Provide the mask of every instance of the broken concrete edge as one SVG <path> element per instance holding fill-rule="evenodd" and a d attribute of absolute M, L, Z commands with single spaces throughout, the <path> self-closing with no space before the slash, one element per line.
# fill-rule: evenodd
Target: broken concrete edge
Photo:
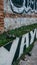
<path fill-rule="evenodd" d="M 31 25 L 36 25 L 37 23 L 33 23 L 35 24 L 26 25 L 22 26 L 24 25 L 21 26 L 9 29 L 5 29 L 7 28 L 5 26 L 0 28 L 0 34 L 4 34 L 2 33 L 7 32 L 13 30 L 18 29 L 22 27 L 33 26 Z M 27 30 L 25 31 L 29 31 L 31 30 Z"/>

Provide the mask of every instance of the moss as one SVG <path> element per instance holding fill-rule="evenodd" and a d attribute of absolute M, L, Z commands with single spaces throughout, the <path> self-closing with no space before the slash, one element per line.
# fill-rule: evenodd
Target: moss
<path fill-rule="evenodd" d="M 12 40 L 12 39 L 7 38 L 7 37 L 6 33 L 4 33 L 0 35 L 0 48 L 3 44 L 4 45 Z"/>
<path fill-rule="evenodd" d="M 37 28 L 37 24 L 31 24 L 33 25 L 23 26 L 19 28 L 14 29 L 16 30 L 12 30 L 8 31 L 9 34 L 13 34 L 19 37 L 20 36 L 21 36 L 26 33 L 29 32 L 34 29 Z"/>
<path fill-rule="evenodd" d="M 13 30 L 11 30 L 6 33 L 4 31 L 4 33 L 0 35 L 0 46 L 1 46 L 13 40 L 13 38 L 7 38 L 7 33 L 12 35 L 16 35 L 14 36 L 19 37 L 28 32 L 29 32 L 34 29 L 37 28 L 37 24 L 31 24 L 33 25 L 24 26 L 17 28 Z"/>

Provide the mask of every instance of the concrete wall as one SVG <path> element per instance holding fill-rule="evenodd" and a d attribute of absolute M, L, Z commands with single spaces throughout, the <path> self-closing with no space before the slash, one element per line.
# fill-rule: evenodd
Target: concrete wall
<path fill-rule="evenodd" d="M 30 19 L 29 18 L 21 18 L 21 17 L 20 18 L 18 17 L 18 18 L 12 18 L 12 17 L 9 17 L 12 16 L 12 14 L 15 13 L 11 10 L 11 7 L 10 7 L 10 1 L 9 0 L 0 0 L 0 32 L 2 30 L 4 31 L 4 26 L 6 29 L 9 29 L 10 28 L 10 29 L 18 28 L 19 27 L 24 25 L 29 25 L 34 23 L 37 23 L 37 17 L 36 16 L 37 16 L 37 14 L 34 14 L 35 12 L 33 12 L 34 16 L 32 15 L 33 17 L 35 16 L 36 18 L 34 19 L 33 18 L 30 18 Z M 18 15 L 16 14 L 16 16 L 14 14 L 13 17 L 16 17 Z M 29 11 L 28 14 L 32 14 Z M 37 13 L 37 10 L 36 10 L 36 13 Z M 27 14 L 27 13 L 25 13 L 25 12 L 23 13 L 24 14 L 24 13 Z M 8 18 L 6 16 L 9 16 Z M 28 10 L 28 8 L 26 10 Z M 15 8 L 14 9 L 16 10 Z M 36 5 L 34 4 L 34 5 Z M 6 15 L 6 14 L 8 14 Z M 9 15 L 10 14 L 10 16 Z M 21 9 L 21 8 L 20 8 Z"/>
<path fill-rule="evenodd" d="M 34 4 L 34 2 L 33 0 L 34 5 L 33 3 L 33 7 L 34 6 L 32 11 L 32 7 L 31 6 L 30 8 L 31 4 L 29 6 L 26 7 L 25 5 L 25 1 L 27 0 L 24 0 L 23 5 L 23 6 L 19 8 L 15 6 L 14 5 L 11 1 L 12 0 L 4 0 L 4 11 L 7 12 L 12 13 L 10 12 L 15 13 L 13 12 L 20 13 L 24 13 L 22 14 L 27 13 L 25 14 L 29 13 L 27 14 L 36 13 L 37 13 L 37 2 L 36 0 Z M 29 0 L 27 4 L 28 5 L 29 4 Z M 35 10 L 35 5 L 36 3 L 36 8 Z M 31 1 L 32 4 L 32 0 Z"/>
<path fill-rule="evenodd" d="M 4 28 L 5 26 L 6 30 L 13 29 L 26 25 L 24 26 L 29 25 L 36 23 L 37 23 L 37 18 L 26 18 L 20 17 L 22 18 L 4 18 Z"/>

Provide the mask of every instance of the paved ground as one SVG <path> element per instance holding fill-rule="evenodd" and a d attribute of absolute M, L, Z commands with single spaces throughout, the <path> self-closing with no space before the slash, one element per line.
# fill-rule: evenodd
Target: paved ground
<path fill-rule="evenodd" d="M 37 40 L 34 45 L 33 50 L 31 52 L 32 55 L 29 57 L 27 54 L 24 62 L 22 59 L 19 64 L 20 65 L 37 65 Z"/>

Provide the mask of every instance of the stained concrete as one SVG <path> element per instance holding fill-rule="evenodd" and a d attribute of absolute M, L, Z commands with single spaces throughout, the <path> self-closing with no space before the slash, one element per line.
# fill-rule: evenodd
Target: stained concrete
<path fill-rule="evenodd" d="M 36 41 L 33 48 L 31 52 L 31 56 L 26 55 L 25 58 L 26 56 L 25 60 L 21 60 L 19 64 L 20 65 L 37 65 L 37 41 Z"/>

